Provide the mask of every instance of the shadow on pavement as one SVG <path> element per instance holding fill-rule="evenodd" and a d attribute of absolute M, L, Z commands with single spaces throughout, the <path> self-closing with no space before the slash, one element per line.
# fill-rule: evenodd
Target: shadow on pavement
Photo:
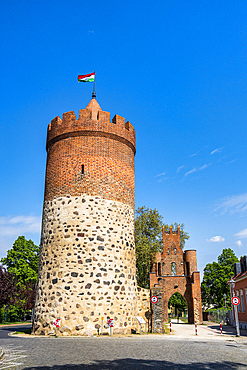
<path fill-rule="evenodd" d="M 128 370 L 151 369 L 171 369 L 175 370 L 202 369 L 214 369 L 216 370 L 223 369 L 233 370 L 243 368 L 247 368 L 247 364 L 224 361 L 220 362 L 222 363 L 216 362 L 213 363 L 209 362 L 202 363 L 200 362 L 196 362 L 188 364 L 178 364 L 168 361 L 164 361 L 146 360 L 126 358 L 127 359 L 121 359 L 110 361 L 96 361 L 90 364 L 81 364 L 75 365 L 71 364 L 50 366 L 34 367 L 26 367 L 22 369 L 25 370 L 65 370 L 69 369 L 76 370 L 82 369 L 87 370 L 100 369 L 98 370 L 124 369 Z"/>
<path fill-rule="evenodd" d="M 229 325 L 223 325 L 222 330 L 223 328 L 223 334 L 226 334 L 235 336 L 236 334 L 236 328 Z M 208 328 L 209 328 L 216 331 L 220 332 L 220 325 L 216 323 L 208 322 L 206 324 Z M 244 337 L 247 337 L 247 330 L 241 329 L 240 330 L 240 335 Z"/>

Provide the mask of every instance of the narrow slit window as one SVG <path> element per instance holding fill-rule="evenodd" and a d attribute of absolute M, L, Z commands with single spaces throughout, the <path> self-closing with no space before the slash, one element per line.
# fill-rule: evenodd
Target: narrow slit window
<path fill-rule="evenodd" d="M 81 175 L 84 175 L 84 165 L 82 165 L 81 168 Z"/>
<path fill-rule="evenodd" d="M 158 275 L 161 276 L 162 275 L 161 272 L 161 264 L 159 261 L 158 266 Z"/>

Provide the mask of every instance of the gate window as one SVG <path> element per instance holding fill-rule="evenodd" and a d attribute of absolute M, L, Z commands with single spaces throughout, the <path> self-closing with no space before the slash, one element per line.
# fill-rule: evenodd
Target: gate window
<path fill-rule="evenodd" d="M 176 264 L 177 263 L 173 262 L 171 264 L 171 275 L 174 276 L 176 275 Z"/>

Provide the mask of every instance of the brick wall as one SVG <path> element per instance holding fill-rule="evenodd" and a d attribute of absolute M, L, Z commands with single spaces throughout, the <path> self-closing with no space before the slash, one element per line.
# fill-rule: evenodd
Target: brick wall
<path fill-rule="evenodd" d="M 63 115 L 63 121 L 58 116 L 52 121 L 48 128 L 47 145 L 47 164 L 45 188 L 45 200 L 51 200 L 55 197 L 69 195 L 74 196 L 78 196 L 82 194 L 98 195 L 105 199 L 114 200 L 126 203 L 134 209 L 135 184 L 134 179 L 135 132 L 130 122 L 125 123 L 125 118 L 116 115 L 110 123 L 110 113 L 102 111 L 96 100 L 92 99 L 86 109 L 80 110 L 79 118 L 77 121 L 74 112 L 68 112 Z M 82 166 L 84 166 L 84 172 L 82 175 Z"/>

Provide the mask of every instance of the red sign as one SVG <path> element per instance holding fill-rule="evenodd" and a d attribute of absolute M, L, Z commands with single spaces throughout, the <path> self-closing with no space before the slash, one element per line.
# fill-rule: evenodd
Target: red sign
<path fill-rule="evenodd" d="M 158 301 L 158 297 L 156 296 L 152 296 L 151 299 L 150 299 L 153 304 L 156 304 Z"/>
<path fill-rule="evenodd" d="M 114 327 L 114 320 L 112 319 L 107 319 L 107 325 L 110 327 Z"/>
<path fill-rule="evenodd" d="M 237 305 L 236 306 L 240 304 L 240 299 L 239 298 L 235 296 L 236 297 L 232 297 L 231 301 L 233 305 Z"/>
<path fill-rule="evenodd" d="M 53 326 L 59 328 L 61 325 L 61 319 L 57 319 L 53 321 Z"/>

